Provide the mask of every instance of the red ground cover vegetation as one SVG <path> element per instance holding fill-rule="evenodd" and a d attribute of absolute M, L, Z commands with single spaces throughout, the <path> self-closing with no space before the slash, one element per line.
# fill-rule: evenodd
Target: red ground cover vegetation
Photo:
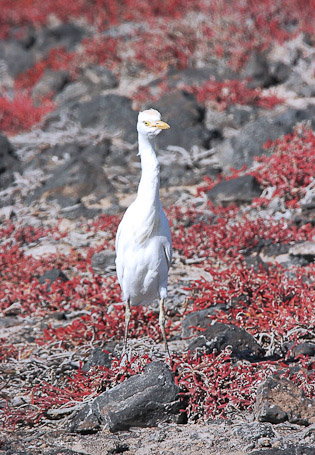
<path fill-rule="evenodd" d="M 15 96 L 12 98 L 7 95 L 0 97 L 0 130 L 10 135 L 13 135 L 25 131 L 30 130 L 33 125 L 38 124 L 46 114 L 54 109 L 54 103 L 49 99 L 41 100 L 40 104 L 36 105 L 28 92 L 17 92 Z"/>
<path fill-rule="evenodd" d="M 223 59 L 235 69 L 242 68 L 254 50 L 260 52 L 268 49 L 275 41 L 281 43 L 294 37 L 300 32 L 311 33 L 315 12 L 311 0 L 290 0 L 285 2 L 265 0 L 259 3 L 249 0 L 238 2 L 196 0 L 183 2 L 178 0 L 167 1 L 103 0 L 68 2 L 62 0 L 42 2 L 38 0 L 16 0 L 13 7 L 11 0 L 3 0 L 1 4 L 0 31 L 0 38 L 22 37 L 31 29 L 46 26 L 54 17 L 63 22 L 78 21 L 93 26 L 98 34 L 84 39 L 78 48 L 70 52 L 58 47 L 49 51 L 48 55 L 40 56 L 34 66 L 16 78 L 14 101 L 8 102 L 5 96 L 0 97 L 0 103 L 4 112 L 4 119 L 0 120 L 0 128 L 9 135 L 29 129 L 40 121 L 53 106 L 46 101 L 41 105 L 33 105 L 30 96 L 31 89 L 47 69 L 66 69 L 73 80 L 78 76 L 82 68 L 92 64 L 100 64 L 112 68 L 119 75 L 126 65 L 136 65 L 147 72 L 159 73 L 164 72 L 169 68 L 185 68 L 193 65 L 200 59 L 206 62 L 209 57 L 216 56 Z M 209 100 L 222 110 L 234 102 L 255 104 L 262 107 L 271 108 L 280 101 L 273 95 L 262 95 L 259 90 L 250 90 L 245 83 L 237 81 L 226 81 L 221 83 L 210 81 L 201 88 L 193 88 L 201 102 Z M 143 23 L 143 28 L 130 29 L 128 41 L 122 37 L 112 37 L 104 34 L 111 26 L 117 26 L 125 22 Z M 25 109 L 18 101 L 24 99 Z"/>
<path fill-rule="evenodd" d="M 200 87 L 185 87 L 186 90 L 195 94 L 198 100 L 202 105 L 209 101 L 213 107 L 220 111 L 225 109 L 232 105 L 238 104 L 243 105 L 252 105 L 264 108 L 271 109 L 275 106 L 283 102 L 283 101 L 273 94 L 264 94 L 261 88 L 252 89 L 248 87 L 245 81 L 234 80 L 220 81 L 214 81 L 210 80 Z"/>
<path fill-rule="evenodd" d="M 253 201 L 253 205 L 257 207 L 267 207 L 276 198 L 282 198 L 286 207 L 291 208 L 296 208 L 300 207 L 300 202 L 305 197 L 308 190 L 314 185 L 315 165 L 314 153 L 315 145 L 315 134 L 311 127 L 302 125 L 295 128 L 293 133 L 281 137 L 273 141 L 269 141 L 264 145 L 264 149 L 273 152 L 254 158 L 255 166 L 247 172 L 245 168 L 239 170 L 231 169 L 231 176 L 225 177 L 228 179 L 235 178 L 241 175 L 245 174 L 254 175 L 263 189 L 271 188 L 273 189 L 268 197 L 262 196 Z M 199 186 L 199 194 L 202 194 L 210 190 L 219 181 L 205 177 L 205 185 Z M 234 210 L 231 206 L 225 210 Z"/>
<path fill-rule="evenodd" d="M 315 301 L 314 264 L 292 268 L 290 274 L 278 265 L 255 270 L 246 266 L 244 256 L 266 244 L 287 243 L 315 238 L 315 227 L 310 224 L 299 226 L 272 218 L 249 217 L 247 211 L 235 206 L 225 207 L 208 205 L 209 220 L 199 216 L 204 212 L 197 208 L 172 208 L 169 212 L 172 228 L 173 243 L 182 261 L 195 258 L 199 260 L 198 266 L 211 275 L 212 280 L 201 278 L 188 286 L 189 296 L 186 314 L 224 303 L 224 308 L 208 319 L 239 326 L 255 336 L 272 356 L 285 342 L 298 343 L 308 339 L 310 326 L 315 324 L 313 308 Z M 123 340 L 124 310 L 120 303 L 120 290 L 115 277 L 96 275 L 91 267 L 91 257 L 96 252 L 113 248 L 119 216 L 103 216 L 80 227 L 85 233 L 107 232 L 102 245 L 81 248 L 80 253 L 74 249 L 70 255 L 51 255 L 37 259 L 27 255 L 26 251 L 47 241 L 66 240 L 68 232 L 59 232 L 58 222 L 54 228 L 31 227 L 9 222 L 1 227 L 0 266 L 1 279 L 0 298 L 2 312 L 17 301 L 21 306 L 21 316 L 46 317 L 56 312 L 68 313 L 85 310 L 82 314 L 62 323 L 54 323 L 44 327 L 36 342 L 40 346 L 49 346 L 57 341 L 63 349 L 78 349 L 80 345 L 101 340 L 105 342 Z M 314 364 L 306 357 L 299 357 L 300 369 L 292 371 L 284 356 L 255 363 L 236 361 L 227 348 L 223 353 L 197 356 L 186 353 L 174 355 L 172 366 L 184 402 L 188 402 L 187 410 L 190 419 L 225 417 L 238 410 L 251 409 L 255 400 L 256 389 L 262 380 L 274 373 L 289 378 L 301 387 L 309 398 L 315 395 Z M 96 367 L 86 374 L 80 369 L 73 375 L 64 375 L 58 387 L 49 383 L 27 387 L 22 392 L 30 398 L 30 403 L 23 408 L 14 409 L 9 404 L 4 413 L 6 425 L 14 425 L 20 422 L 32 424 L 47 416 L 48 409 L 64 406 L 92 397 L 139 372 L 152 359 L 145 355 L 131 359 L 125 366 L 116 358 L 110 368 Z M 271 185 L 275 187 L 274 195 L 289 203 L 290 208 L 298 206 L 312 180 L 314 173 L 314 133 L 305 127 L 296 129 L 294 133 L 267 145 L 271 152 L 269 157 L 259 158 L 254 174 L 266 188 Z M 138 338 L 148 336 L 157 341 L 161 341 L 157 314 L 149 308 L 134 308 L 129 331 L 130 337 Z M 58 280 L 51 284 L 39 284 L 39 276 L 56 266 L 72 277 L 66 282 Z M 4 364 L 20 355 L 20 348 L 5 339 L 0 352 L 0 359 Z M 178 314 L 176 324 L 168 317 L 168 337 L 179 335 L 181 318 Z M 205 185 L 199 188 L 200 196 L 216 183 L 208 179 Z M 253 202 L 252 207 L 268 206 L 268 201 L 261 199 Z"/>
<path fill-rule="evenodd" d="M 218 111 L 223 111 L 233 105 L 248 105 L 257 106 L 266 109 L 272 109 L 277 105 L 283 103 L 284 100 L 278 97 L 272 92 L 266 93 L 260 88 L 250 89 L 247 81 L 231 80 L 220 81 L 210 80 L 200 86 L 188 85 L 185 84 L 181 86 L 181 89 L 189 93 L 193 93 L 200 104 L 208 106 Z M 140 108 L 141 104 L 148 101 L 153 102 L 159 99 L 162 95 L 171 93 L 177 90 L 177 88 L 170 88 L 166 80 L 162 80 L 157 87 L 143 86 L 138 87 L 132 97 Z"/>

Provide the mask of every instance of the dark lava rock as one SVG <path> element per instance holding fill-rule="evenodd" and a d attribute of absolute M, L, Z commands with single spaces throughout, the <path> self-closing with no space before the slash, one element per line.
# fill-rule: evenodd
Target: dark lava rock
<path fill-rule="evenodd" d="M 87 146 L 81 145 L 76 142 L 59 144 L 41 151 L 41 153 L 31 159 L 31 161 L 25 164 L 24 168 L 28 170 L 37 169 L 38 167 L 42 169 L 47 173 L 54 171 L 62 165 L 64 165 L 72 160 L 78 160 L 82 159 L 87 161 L 92 165 L 101 167 L 107 164 L 107 160 L 110 153 L 110 142 L 106 139 L 94 145 L 91 144 Z"/>
<path fill-rule="evenodd" d="M 314 448 L 303 446 L 298 446 L 288 445 L 285 449 L 273 448 L 268 449 L 256 450 L 252 452 L 249 452 L 245 455 L 314 455 Z"/>
<path fill-rule="evenodd" d="M 36 40 L 36 31 L 33 26 L 29 24 L 29 25 L 24 24 L 20 26 L 17 26 L 19 25 L 14 26 L 9 29 L 7 34 L 8 40 L 16 42 L 26 49 L 30 49 L 34 44 Z"/>
<path fill-rule="evenodd" d="M 269 140 L 274 140 L 283 135 L 291 133 L 295 124 L 304 120 L 310 120 L 315 119 L 315 107 L 310 106 L 304 110 L 291 108 L 281 114 L 271 115 L 267 115 L 245 125 L 237 134 L 226 140 L 221 144 L 216 147 L 217 157 L 223 170 L 228 172 L 231 167 L 239 169 L 244 165 L 249 166 L 252 164 L 254 156 L 259 156 L 268 152 L 261 147 Z"/>
<path fill-rule="evenodd" d="M 289 360 L 293 360 L 297 357 L 301 355 L 309 356 L 311 357 L 315 356 L 315 344 L 310 342 L 305 342 L 294 345 L 296 344 L 292 342 L 290 343 L 284 343 L 281 348 L 283 352 L 284 352 Z"/>
<path fill-rule="evenodd" d="M 244 330 L 236 326 L 222 323 L 214 323 L 213 325 L 209 325 L 206 330 L 202 331 L 202 335 L 197 338 L 190 343 L 187 350 L 192 352 L 206 349 L 205 350 L 207 354 L 209 354 L 216 350 L 220 352 L 230 345 L 232 349 L 232 355 L 238 358 L 252 360 L 262 359 L 264 356 L 264 352 L 261 346 L 256 342 L 255 338 Z"/>
<path fill-rule="evenodd" d="M 160 148 L 166 148 L 170 145 L 182 147 L 189 151 L 193 145 L 208 146 L 210 138 L 210 132 L 204 127 L 204 119 L 205 113 L 204 109 L 197 101 L 193 95 L 182 91 L 177 91 L 170 94 L 165 95 L 151 105 L 145 108 L 153 107 L 158 110 L 162 115 L 163 120 L 170 124 L 171 128 L 163 134 L 159 135 L 157 141 Z"/>
<path fill-rule="evenodd" d="M 108 450 L 106 455 L 114 455 L 126 452 L 127 451 L 129 451 L 129 447 L 127 444 L 123 443 L 116 443 L 115 447 L 109 450 Z"/>
<path fill-rule="evenodd" d="M 276 70 L 272 71 L 266 55 L 266 53 L 253 52 L 249 59 L 247 64 L 244 70 L 244 78 L 250 78 L 249 87 L 255 88 L 260 86 L 265 88 L 274 85 L 280 81 L 276 79 Z"/>
<path fill-rule="evenodd" d="M 90 98 L 91 94 L 93 94 L 89 85 L 89 84 L 82 80 L 78 80 L 67 84 L 64 88 L 54 99 L 57 104 L 58 105 L 66 108 L 82 101 Z M 53 115 L 48 117 L 48 119 L 57 115 L 59 111 L 55 112 L 54 111 Z"/>
<path fill-rule="evenodd" d="M 305 425 L 309 425 L 315 422 L 314 407 L 315 401 L 304 397 L 304 395 L 294 383 L 288 380 L 272 377 L 270 377 L 261 384 L 257 391 L 257 397 L 255 407 L 255 414 L 257 419 L 262 422 L 279 423 L 287 421 L 294 424 Z"/>
<path fill-rule="evenodd" d="M 290 247 L 289 251 L 290 255 L 295 256 L 301 256 L 311 261 L 314 261 L 315 257 L 315 241 L 304 241 L 306 242 L 297 243 L 294 245 Z"/>
<path fill-rule="evenodd" d="M 19 316 L 13 315 L 15 316 L 2 316 L 0 319 L 0 329 L 5 328 L 7 328 L 17 326 L 20 324 L 21 324 L 22 320 Z"/>
<path fill-rule="evenodd" d="M 315 95 L 315 83 L 310 84 L 306 81 L 303 79 L 302 75 L 297 72 L 293 71 L 285 84 L 288 89 L 293 91 L 298 95 L 302 97 L 307 97 L 305 98 L 314 97 Z"/>
<path fill-rule="evenodd" d="M 85 69 L 79 79 L 74 82 L 68 83 L 65 87 L 54 99 L 58 105 L 68 107 L 81 102 L 85 103 L 96 97 L 99 97 L 102 91 L 112 89 L 117 87 L 119 83 L 115 75 L 106 67 L 95 65 L 96 66 L 91 66 Z"/>
<path fill-rule="evenodd" d="M 276 62 L 270 65 L 270 72 L 273 79 L 274 79 L 274 83 L 282 83 L 286 81 L 289 77 L 292 71 L 291 66 L 286 64 L 282 62 Z"/>
<path fill-rule="evenodd" d="M 74 109 L 74 113 L 82 126 L 86 128 L 90 127 L 101 126 L 108 134 L 118 135 L 126 141 L 130 143 L 135 143 L 137 140 L 137 133 L 136 128 L 138 113 L 132 110 L 132 100 L 126 97 L 113 94 L 98 96 L 89 101 L 78 104 Z"/>
<path fill-rule="evenodd" d="M 269 266 L 261 259 L 259 255 L 255 254 L 256 255 L 246 256 L 245 255 L 244 259 L 246 266 L 248 269 L 252 269 L 257 273 L 261 270 L 268 270 Z"/>
<path fill-rule="evenodd" d="M 118 87 L 119 83 L 117 77 L 107 68 L 99 65 L 95 65 L 89 67 L 84 70 L 83 75 L 84 80 L 92 86 L 96 86 L 99 90 L 103 90 L 112 89 Z"/>
<path fill-rule="evenodd" d="M 174 377 L 168 366 L 163 362 L 158 361 L 148 364 L 145 368 L 142 374 L 134 375 L 124 382 L 105 392 L 100 395 L 78 412 L 74 418 L 70 426 L 70 431 L 74 432 L 85 433 L 95 432 L 104 427 L 113 432 L 121 430 L 125 430 L 135 426 L 146 427 L 155 426 L 161 422 L 178 420 L 179 416 L 179 410 L 184 405 L 180 402 L 179 395 L 179 389 L 175 384 Z"/>
<path fill-rule="evenodd" d="M 186 85 L 191 86 L 199 86 L 210 80 L 222 81 L 232 79 L 238 79 L 238 74 L 222 63 L 222 60 L 215 60 L 214 58 L 213 62 L 202 68 L 189 68 L 178 70 L 173 68 L 169 70 L 166 76 L 155 80 L 150 83 L 149 86 L 158 86 L 162 82 L 167 83 L 168 87 L 172 89 L 178 87 L 179 89 Z"/>
<path fill-rule="evenodd" d="M 288 244 L 275 243 L 271 243 L 262 246 L 263 255 L 271 257 L 275 257 L 289 253 L 290 245 Z"/>
<path fill-rule="evenodd" d="M 270 262 L 275 263 L 275 262 L 279 263 L 283 267 L 288 269 L 294 266 L 305 266 L 309 264 L 309 256 L 306 260 L 306 257 L 301 255 L 295 255 L 290 253 L 292 246 L 288 244 L 273 243 L 265 245 L 261 248 L 261 252 L 264 256 L 264 260 L 267 264 Z M 299 243 L 294 246 L 298 247 Z"/>
<path fill-rule="evenodd" d="M 32 91 L 32 95 L 34 99 L 39 99 L 47 96 L 53 93 L 57 93 L 61 91 L 68 81 L 68 73 L 65 71 L 59 70 L 61 71 L 46 70 L 43 75 L 39 80 L 34 87 Z"/>
<path fill-rule="evenodd" d="M 10 185 L 14 180 L 13 172 L 20 170 L 20 165 L 19 161 L 15 155 L 13 147 L 5 135 L 0 134 L 0 188 L 3 189 Z"/>
<path fill-rule="evenodd" d="M 307 342 L 303 342 L 305 343 L 301 343 L 293 347 L 291 351 L 292 356 L 295 358 L 300 355 L 311 356 L 309 357 L 315 356 L 315 344 Z"/>
<path fill-rule="evenodd" d="M 94 219 L 96 216 L 101 214 L 101 209 L 91 208 L 86 207 L 83 203 L 80 203 L 73 206 L 67 207 L 62 208 L 60 212 L 64 218 L 66 218 L 70 220 L 75 220 L 80 218 L 89 219 Z"/>
<path fill-rule="evenodd" d="M 233 105 L 228 108 L 227 112 L 233 117 L 233 123 L 231 126 L 235 128 L 239 128 L 252 121 L 256 120 L 258 118 L 258 114 L 259 110 L 254 106 L 244 106 L 240 107 L 237 105 Z M 229 127 L 228 123 L 229 119 L 229 115 L 226 122 Z"/>
<path fill-rule="evenodd" d="M 252 202 L 253 199 L 258 197 L 261 195 L 262 189 L 259 184 L 256 178 L 250 175 L 246 175 L 240 177 L 228 180 L 224 179 L 213 187 L 207 194 L 208 199 L 210 199 L 213 204 L 226 205 L 232 203 L 240 204 Z"/>
<path fill-rule="evenodd" d="M 61 207 L 71 206 L 80 202 L 83 197 L 91 195 L 97 200 L 112 194 L 113 192 L 112 186 L 105 173 L 101 167 L 90 163 L 82 157 L 78 158 L 74 158 L 62 166 L 58 167 L 50 178 L 46 181 L 42 187 L 36 189 L 33 194 L 28 197 L 26 201 L 27 202 L 43 198 L 47 200 L 56 200 Z"/>
<path fill-rule="evenodd" d="M 313 198 L 312 201 L 306 204 L 302 204 L 301 206 L 302 212 L 301 214 L 296 216 L 294 220 L 295 224 L 302 225 L 310 223 L 311 225 L 315 226 L 315 198 Z"/>
<path fill-rule="evenodd" d="M 236 427 L 233 433 L 247 442 L 257 442 L 261 438 L 267 438 L 271 439 L 276 436 L 271 424 L 268 423 L 252 422 L 250 423 L 244 423 L 241 425 Z"/>
<path fill-rule="evenodd" d="M 86 30 L 78 25 L 72 22 L 67 23 L 58 25 L 58 26 L 50 28 L 42 28 L 37 32 L 34 45 L 33 50 L 39 55 L 47 54 L 50 49 L 57 48 L 63 48 L 69 51 L 73 50 L 75 46 L 81 42 L 81 41 L 87 34 Z"/>
<path fill-rule="evenodd" d="M 46 451 L 45 450 L 45 455 L 86 455 L 86 452 L 79 452 L 68 449 L 58 448 L 60 449 Z M 34 455 L 34 453 L 38 454 L 39 453 L 35 448 L 36 452 L 33 451 L 35 450 L 29 451 L 24 450 L 22 451 L 18 451 L 14 448 L 13 450 L 9 449 L 8 448 L 7 450 L 5 445 L 4 447 L 0 447 L 6 449 L 5 455 Z M 43 455 L 44 452 L 39 452 Z"/>
<path fill-rule="evenodd" d="M 33 66 L 35 61 L 32 53 L 24 48 L 18 43 L 14 41 L 0 41 L 0 61 L 3 60 L 7 66 L 9 74 L 14 78 L 20 74 L 26 71 Z"/>
<path fill-rule="evenodd" d="M 112 349 L 110 348 L 104 348 L 96 347 L 91 353 L 88 359 L 84 364 L 81 370 L 86 372 L 90 370 L 93 366 L 103 366 L 107 368 L 110 368 L 113 355 Z"/>
<path fill-rule="evenodd" d="M 59 447 L 59 449 L 48 452 L 47 455 L 84 455 L 87 453 L 85 452 L 80 452 L 74 451 L 70 449 L 60 449 Z"/>
<path fill-rule="evenodd" d="M 45 284 L 48 280 L 49 284 L 55 283 L 54 282 L 58 279 L 59 279 L 64 282 L 68 281 L 68 277 L 64 274 L 64 272 L 57 268 L 55 268 L 46 272 L 38 278 L 38 280 L 40 284 Z"/>
<path fill-rule="evenodd" d="M 104 270 L 108 267 L 115 267 L 115 252 L 109 250 L 104 252 L 96 253 L 94 254 L 91 259 L 91 265 L 95 273 L 104 273 Z"/>
<path fill-rule="evenodd" d="M 208 327 L 211 323 L 211 321 L 208 317 L 209 315 L 213 315 L 224 307 L 224 305 L 215 305 L 215 306 L 199 311 L 194 312 L 187 315 L 184 319 L 182 323 L 182 339 L 186 339 L 196 334 L 197 328 L 204 328 Z"/>
<path fill-rule="evenodd" d="M 248 61 L 244 70 L 244 76 L 251 79 L 250 86 L 253 87 L 264 86 L 270 82 L 268 62 L 265 54 L 263 53 L 253 52 L 250 57 Z"/>
<path fill-rule="evenodd" d="M 206 175 L 215 178 L 218 174 L 218 170 L 212 168 L 204 167 L 199 167 L 198 163 L 194 163 L 194 166 L 188 165 L 180 158 L 176 161 L 171 161 L 171 157 L 170 163 L 165 165 L 164 162 L 161 166 L 161 172 L 160 176 L 161 182 L 161 187 L 163 188 L 186 185 L 190 185 L 199 184 L 202 176 Z M 175 151 L 171 151 L 170 149 L 169 154 L 177 153 Z"/>
<path fill-rule="evenodd" d="M 161 167 L 160 179 L 162 188 L 165 188 L 173 186 L 182 185 L 184 181 L 186 185 L 194 183 L 194 175 L 193 171 L 184 164 L 179 162 L 174 165 L 174 163 L 170 163 L 169 165 L 165 165 Z M 199 176 L 199 182 L 200 180 L 200 174 Z"/>
<path fill-rule="evenodd" d="M 86 31 L 80 26 L 72 22 L 61 24 L 53 28 L 47 30 L 47 37 L 48 37 L 54 40 L 63 47 L 70 49 L 82 40 L 82 38 L 86 35 Z"/>

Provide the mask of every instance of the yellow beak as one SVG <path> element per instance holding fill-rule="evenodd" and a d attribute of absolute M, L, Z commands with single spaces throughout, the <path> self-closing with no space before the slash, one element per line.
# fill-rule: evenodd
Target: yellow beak
<path fill-rule="evenodd" d="M 150 127 L 156 127 L 160 129 L 169 129 L 170 127 L 166 122 L 162 121 L 158 121 L 151 123 Z"/>

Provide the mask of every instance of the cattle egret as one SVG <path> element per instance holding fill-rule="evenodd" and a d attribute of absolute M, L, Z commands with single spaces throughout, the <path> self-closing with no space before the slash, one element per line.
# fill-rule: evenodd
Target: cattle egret
<path fill-rule="evenodd" d="M 155 138 L 163 130 L 171 127 L 161 119 L 161 114 L 152 108 L 139 113 L 137 125 L 139 153 L 141 160 L 141 177 L 136 198 L 126 211 L 117 231 L 116 242 L 116 265 L 118 280 L 120 284 L 125 305 L 125 320 L 124 349 L 127 349 L 128 328 L 131 314 L 130 305 L 147 305 L 157 298 L 160 298 L 160 307 L 159 322 L 167 354 L 170 357 L 165 330 L 165 314 L 164 303 L 167 293 L 168 272 L 172 259 L 172 244 L 168 221 L 162 207 L 159 196 L 160 180 L 160 169 L 155 150 Z"/>

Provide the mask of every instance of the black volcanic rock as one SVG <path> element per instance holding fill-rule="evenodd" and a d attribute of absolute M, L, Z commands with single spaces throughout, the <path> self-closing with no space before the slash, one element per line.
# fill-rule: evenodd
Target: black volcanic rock
<path fill-rule="evenodd" d="M 104 273 L 105 268 L 111 266 L 109 267 L 114 267 L 115 265 L 115 257 L 116 255 L 114 251 L 108 250 L 107 251 L 96 253 L 92 256 L 91 261 L 91 265 L 95 273 Z"/>
<path fill-rule="evenodd" d="M 16 41 L 0 41 L 0 61 L 3 60 L 7 66 L 9 74 L 14 78 L 20 74 L 26 71 L 34 65 L 35 61 L 34 56 L 32 52 L 26 49 Z"/>
<path fill-rule="evenodd" d="M 294 383 L 286 379 L 282 379 L 274 377 L 270 377 L 263 382 L 259 387 L 257 391 L 257 397 L 255 407 L 255 414 L 257 419 L 262 422 L 281 423 L 287 421 L 294 424 L 305 425 L 309 425 L 315 422 L 314 407 L 315 401 L 307 398 L 304 395 Z"/>
<path fill-rule="evenodd" d="M 199 86 L 210 80 L 223 81 L 233 79 L 238 79 L 238 74 L 219 60 L 214 59 L 208 65 L 201 68 L 192 68 L 192 67 L 179 70 L 172 68 L 170 69 L 165 77 L 154 80 L 149 85 L 150 87 L 158 85 L 162 82 L 166 82 L 169 88 L 182 88 L 183 85 L 194 86 Z"/>
<path fill-rule="evenodd" d="M 269 62 L 266 53 L 253 52 L 244 70 L 244 77 L 250 79 L 249 84 L 250 87 L 256 87 L 260 86 L 265 88 L 285 82 L 289 78 L 291 71 L 291 67 L 283 62 Z"/>
<path fill-rule="evenodd" d="M 113 135 L 117 135 L 126 141 L 133 144 L 137 141 L 137 134 L 136 127 L 138 114 L 132 108 L 132 100 L 126 97 L 113 94 L 98 96 L 89 101 L 80 103 L 74 107 L 73 111 L 77 119 L 84 128 L 99 126 L 103 127 L 106 132 Z"/>
<path fill-rule="evenodd" d="M 61 24 L 54 27 L 45 27 L 37 31 L 35 38 L 35 42 L 33 48 L 34 52 L 38 55 L 42 56 L 47 55 L 50 50 L 56 48 L 62 48 L 72 52 L 76 45 L 80 43 L 83 38 L 87 35 L 87 31 L 82 27 L 74 23 L 69 22 L 67 23 Z"/>
<path fill-rule="evenodd" d="M 315 356 L 315 344 L 310 342 L 304 342 L 297 344 L 296 344 L 292 342 L 290 343 L 284 343 L 281 348 L 284 353 L 288 359 L 293 360 L 298 356 L 303 355 L 312 357 Z"/>
<path fill-rule="evenodd" d="M 68 83 L 63 89 L 60 93 L 58 93 L 54 99 L 58 106 L 60 106 L 63 108 L 69 108 L 73 105 L 82 101 L 90 98 L 93 93 L 89 85 L 86 81 L 80 79 L 73 82 Z M 54 114 L 56 115 L 60 111 L 56 110 Z"/>
<path fill-rule="evenodd" d="M 245 256 L 244 259 L 245 264 L 248 269 L 252 269 L 257 273 L 261 270 L 263 269 L 267 271 L 269 267 L 267 263 L 266 263 L 261 259 L 259 255 L 255 254 L 247 256 Z"/>
<path fill-rule="evenodd" d="M 20 164 L 14 152 L 14 149 L 12 145 L 9 141 L 6 136 L 0 133 L 0 189 L 4 189 L 13 182 L 14 178 L 12 173 L 20 170 Z"/>
<path fill-rule="evenodd" d="M 119 84 L 119 82 L 115 75 L 107 68 L 99 65 L 93 65 L 82 70 L 82 74 L 76 81 L 68 83 L 64 88 L 54 99 L 59 106 L 66 107 L 82 102 L 84 103 L 99 96 L 105 90 L 116 88 Z"/>
<path fill-rule="evenodd" d="M 101 347 L 96 347 L 91 353 L 89 357 L 82 367 L 82 371 L 86 372 L 90 370 L 93 366 L 103 366 L 107 368 L 111 368 L 112 353 L 110 349 L 105 347 L 104 349 L 100 348 Z"/>
<path fill-rule="evenodd" d="M 92 86 L 96 86 L 98 90 L 103 90 L 112 89 L 118 87 L 119 83 L 117 77 L 107 68 L 103 66 L 98 65 L 90 66 L 83 71 L 83 78 L 86 82 Z"/>
<path fill-rule="evenodd" d="M 248 85 L 253 88 L 260 87 L 266 88 L 283 82 L 288 78 L 291 70 L 289 66 L 281 62 L 277 62 L 273 63 L 269 62 L 266 52 L 260 53 L 255 51 L 251 55 L 243 72 L 244 77 L 250 80 Z"/>
<path fill-rule="evenodd" d="M 293 70 L 285 85 L 288 89 L 293 91 L 298 95 L 301 97 L 307 97 L 305 98 L 314 97 L 315 95 L 315 84 L 313 80 L 312 83 L 311 82 L 304 79 L 303 80 L 303 75 Z"/>
<path fill-rule="evenodd" d="M 55 170 L 50 178 L 46 181 L 42 187 L 36 189 L 33 194 L 27 198 L 27 202 L 43 198 L 47 200 L 56 200 L 61 207 L 65 207 L 74 205 L 80 202 L 83 197 L 93 195 L 94 198 L 99 199 L 112 194 L 112 186 L 105 173 L 101 167 L 92 164 L 82 158 L 74 158 Z"/>
<path fill-rule="evenodd" d="M 256 360 L 263 358 L 264 352 L 260 345 L 256 341 L 254 337 L 244 330 L 236 326 L 222 323 L 215 323 L 212 325 L 208 325 L 207 329 L 202 331 L 200 336 L 192 341 L 186 349 L 191 352 L 205 349 L 208 354 L 213 352 L 214 349 L 220 352 L 228 346 L 231 346 L 233 356 L 241 359 Z"/>
<path fill-rule="evenodd" d="M 295 244 L 290 247 L 289 251 L 290 255 L 295 256 L 301 257 L 309 260 L 310 261 L 314 261 L 315 259 L 315 241 L 303 241 L 305 242 L 300 242 Z"/>
<path fill-rule="evenodd" d="M 57 268 L 54 268 L 44 273 L 44 274 L 40 276 L 38 280 L 40 284 L 44 284 L 48 281 L 49 285 L 53 283 L 57 280 L 59 279 L 64 282 L 68 281 L 68 279 L 66 275 L 65 275 L 63 271 Z"/>
<path fill-rule="evenodd" d="M 314 447 L 308 447 L 304 445 L 298 446 L 294 445 L 287 445 L 285 449 L 275 448 L 257 450 L 245 453 L 247 454 L 245 455 L 314 455 Z"/>
<path fill-rule="evenodd" d="M 315 197 L 313 197 L 311 201 L 307 203 L 301 205 L 302 212 L 300 214 L 296 215 L 294 222 L 299 225 L 303 225 L 309 223 L 314 226 L 315 224 Z"/>
<path fill-rule="evenodd" d="M 35 85 L 32 90 L 32 94 L 33 98 L 38 99 L 51 95 L 53 93 L 57 93 L 61 91 L 68 81 L 68 73 L 65 71 L 59 70 L 61 71 L 46 70 L 43 75 Z"/>
<path fill-rule="evenodd" d="M 83 159 L 87 161 L 93 165 L 100 166 L 100 167 L 105 165 L 110 153 L 110 142 L 106 139 L 96 144 L 84 145 L 75 142 L 59 144 L 44 150 L 30 161 L 24 164 L 24 169 L 35 169 L 39 167 L 48 174 L 54 171 L 62 165 L 64 165 L 74 159 L 78 160 Z"/>
<path fill-rule="evenodd" d="M 217 312 L 223 309 L 224 305 L 216 305 L 206 309 L 198 311 L 193 312 L 185 316 L 185 317 L 182 323 L 182 335 L 183 339 L 189 338 L 198 333 L 197 328 L 206 328 L 211 324 L 211 320 L 207 317 L 210 315 L 214 315 Z"/>
<path fill-rule="evenodd" d="M 158 110 L 162 114 L 163 120 L 170 124 L 171 129 L 166 131 L 163 135 L 158 136 L 157 142 L 160 148 L 165 148 L 169 145 L 178 146 L 183 148 L 189 151 L 193 145 L 203 146 L 207 147 L 209 143 L 211 135 L 204 125 L 204 119 L 205 113 L 204 109 L 197 101 L 194 95 L 181 91 L 178 91 L 162 96 L 159 100 L 146 106 L 147 108 L 152 107 Z"/>
<path fill-rule="evenodd" d="M 309 106 L 305 110 L 290 108 L 280 114 L 267 115 L 245 125 L 239 132 L 216 147 L 217 157 L 223 170 L 228 172 L 231 167 L 239 169 L 244 165 L 249 166 L 252 164 L 254 156 L 257 156 L 268 153 L 263 149 L 263 145 L 269 140 L 274 140 L 283 135 L 291 133 L 296 123 L 306 120 L 312 120 L 315 122 L 315 106 Z"/>
<path fill-rule="evenodd" d="M 101 209 L 94 208 L 90 208 L 86 207 L 82 202 L 73 206 L 67 207 L 62 208 L 60 212 L 64 218 L 66 218 L 70 220 L 75 220 L 79 218 L 89 219 L 93 219 L 99 215 L 101 214 Z"/>
<path fill-rule="evenodd" d="M 125 430 L 135 426 L 146 427 L 155 426 L 161 422 L 178 420 L 179 409 L 184 405 L 180 402 L 179 395 L 179 388 L 175 384 L 174 377 L 168 366 L 163 362 L 158 361 L 148 364 L 145 368 L 142 374 L 134 375 L 124 382 L 105 392 L 100 395 L 78 412 L 71 423 L 70 428 L 70 432 L 89 433 L 105 428 L 113 432 L 121 430 Z"/>
<path fill-rule="evenodd" d="M 207 194 L 208 199 L 210 199 L 213 204 L 217 204 L 226 205 L 232 203 L 240 204 L 252 202 L 253 199 L 258 197 L 261 195 L 262 189 L 259 184 L 256 178 L 250 175 L 245 175 L 240 177 L 228 180 L 224 179 L 213 187 Z"/>

